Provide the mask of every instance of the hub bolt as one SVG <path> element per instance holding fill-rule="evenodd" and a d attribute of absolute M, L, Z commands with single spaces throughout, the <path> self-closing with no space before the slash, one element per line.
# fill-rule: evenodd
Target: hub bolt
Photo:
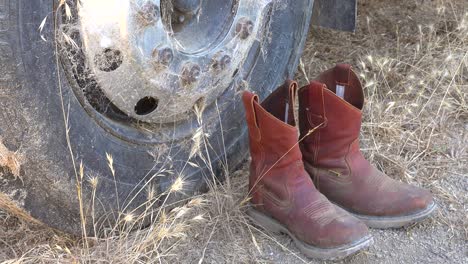
<path fill-rule="evenodd" d="M 147 2 L 141 6 L 137 12 L 137 19 L 139 23 L 143 26 L 147 26 L 152 25 L 158 21 L 159 17 L 159 7 L 153 3 L 148 1 L 149 2 Z"/>
<path fill-rule="evenodd" d="M 173 53 L 172 49 L 168 48 L 169 47 L 165 47 L 160 49 L 156 48 L 153 50 L 152 55 L 154 59 L 155 65 L 162 65 L 167 66 L 172 62 L 173 58 Z"/>
<path fill-rule="evenodd" d="M 183 67 L 181 75 L 181 79 L 184 84 L 191 84 L 197 81 L 199 78 L 201 74 L 201 67 L 196 64 L 192 63 L 188 63 Z"/>
<path fill-rule="evenodd" d="M 241 39 L 245 39 L 249 37 L 252 34 L 254 25 L 252 21 L 249 19 L 245 17 L 239 19 L 236 25 L 236 33 Z"/>
<path fill-rule="evenodd" d="M 178 18 L 178 23 L 182 24 L 183 23 L 184 23 L 186 18 L 185 17 L 184 15 L 180 15 Z"/>
<path fill-rule="evenodd" d="M 232 60 L 230 56 L 226 54 L 222 53 L 218 53 L 212 60 L 212 68 L 215 70 L 224 70 L 230 64 Z"/>

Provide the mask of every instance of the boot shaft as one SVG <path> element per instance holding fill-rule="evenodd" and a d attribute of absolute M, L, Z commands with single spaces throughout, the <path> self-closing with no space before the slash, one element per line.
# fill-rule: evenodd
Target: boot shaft
<path fill-rule="evenodd" d="M 337 162 L 345 157 L 352 147 L 359 149 L 358 139 L 361 126 L 361 110 L 364 102 L 362 89 L 359 81 L 356 75 L 348 65 L 338 65 L 335 67 L 325 72 L 319 77 L 319 81 L 315 81 L 300 89 L 299 94 L 299 118 L 301 138 L 305 137 L 301 144 L 302 152 L 309 162 L 313 162 L 313 164 L 318 164 L 325 160 L 333 162 Z M 306 137 L 310 130 L 317 128 L 312 134 Z"/>
<path fill-rule="evenodd" d="M 294 109 L 294 100 L 297 89 L 297 83 L 288 80 L 284 85 L 275 90 L 261 105 L 258 101 L 258 96 L 246 91 L 243 95 L 243 102 L 245 107 L 246 117 L 249 133 L 249 139 L 251 159 L 249 183 L 249 191 L 252 196 L 252 202 L 259 205 L 264 204 L 263 193 L 266 190 L 281 200 L 289 200 L 289 194 L 288 187 L 299 180 L 307 180 L 306 174 L 303 167 L 302 160 L 302 156 L 298 144 L 298 131 L 295 126 Z M 298 177 L 302 179 L 295 179 Z"/>
<path fill-rule="evenodd" d="M 337 64 L 335 67 L 328 70 L 319 75 L 318 81 L 326 85 L 327 88 L 336 95 L 359 110 L 362 110 L 364 103 L 364 96 L 362 86 L 360 81 L 358 77 L 350 65 L 346 64 Z"/>
<path fill-rule="evenodd" d="M 260 104 L 258 96 L 248 92 L 244 92 L 243 97 L 243 102 L 245 107 L 247 123 L 249 131 L 249 140 L 252 162 L 256 167 L 275 164 L 276 167 L 281 167 L 294 161 L 301 160 L 302 156 L 297 145 L 298 135 L 298 131 L 295 125 L 295 120 L 294 111 L 295 105 L 294 100 L 297 89 L 297 84 L 292 81 L 288 81 L 278 88 L 267 98 Z"/>

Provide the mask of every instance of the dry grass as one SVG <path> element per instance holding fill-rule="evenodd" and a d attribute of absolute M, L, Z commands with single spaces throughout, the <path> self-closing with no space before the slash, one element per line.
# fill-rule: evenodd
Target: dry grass
<path fill-rule="evenodd" d="M 14 177 L 20 177 L 21 160 L 21 156 L 17 153 L 8 150 L 8 148 L 2 143 L 1 136 L 0 139 L 0 167 L 4 167 L 8 169 Z"/>
<path fill-rule="evenodd" d="M 425 186 L 435 193 L 438 200 L 449 208 L 463 212 L 467 197 L 460 197 L 452 190 L 445 188 L 442 182 L 450 177 L 467 177 L 468 121 L 468 73 L 468 16 L 466 1 L 388 1 L 363 0 L 360 4 L 359 27 L 357 34 L 340 33 L 328 30 L 313 28 L 303 56 L 301 70 L 297 77 L 302 83 L 338 62 L 348 62 L 353 64 L 364 82 L 366 99 L 361 147 L 370 160 L 388 174 L 407 182 Z M 297 255 L 288 238 L 268 235 L 250 223 L 244 214 L 247 189 L 246 168 L 232 174 L 224 185 L 212 186 L 210 192 L 194 198 L 185 205 L 166 212 L 145 211 L 145 215 L 152 214 L 150 227 L 133 232 L 127 231 L 140 223 L 141 215 L 122 215 L 118 225 L 102 239 L 71 237 L 49 229 L 31 224 L 0 211 L 0 258 L 9 259 L 4 263 L 72 263 L 87 262 L 138 263 L 180 263 L 234 263 L 269 262 L 280 259 L 279 255 L 288 255 L 299 262 L 308 262 L 301 255 Z M 467 238 L 467 226 L 465 217 L 439 217 L 429 223 L 433 225 L 445 225 L 449 232 L 463 240 Z M 203 157 L 204 135 L 202 130 L 194 140 L 194 154 Z M 168 192 L 176 193 L 183 191 L 184 182 L 181 177 Z"/>

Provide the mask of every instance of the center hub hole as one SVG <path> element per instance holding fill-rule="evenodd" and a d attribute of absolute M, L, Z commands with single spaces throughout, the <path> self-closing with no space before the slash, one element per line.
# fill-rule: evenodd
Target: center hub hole
<path fill-rule="evenodd" d="M 148 96 L 139 100 L 136 105 L 134 110 L 137 115 L 147 115 L 151 113 L 156 110 L 158 106 L 159 100 L 153 97 Z"/>

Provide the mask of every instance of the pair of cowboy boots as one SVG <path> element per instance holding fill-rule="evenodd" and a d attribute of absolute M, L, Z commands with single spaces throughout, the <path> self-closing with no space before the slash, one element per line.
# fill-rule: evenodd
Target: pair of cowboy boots
<path fill-rule="evenodd" d="M 336 259 L 345 257 L 370 246 L 374 240 L 366 227 L 383 228 L 396 228 L 416 222 L 428 216 L 436 207 L 431 194 L 426 190 L 394 180 L 378 170 L 365 159 L 359 148 L 359 137 L 364 96 L 360 81 L 349 65 L 341 64 L 321 74 L 317 80 L 299 90 L 299 116 L 300 140 L 298 140 L 298 132 L 294 113 L 297 83 L 289 81 L 277 89 L 260 104 L 257 96 L 247 91 L 243 95 L 243 99 L 249 132 L 251 159 L 249 185 L 252 207 L 249 214 L 258 224 L 273 232 L 288 234 L 294 241 L 299 250 L 309 257 L 323 259 Z"/>

